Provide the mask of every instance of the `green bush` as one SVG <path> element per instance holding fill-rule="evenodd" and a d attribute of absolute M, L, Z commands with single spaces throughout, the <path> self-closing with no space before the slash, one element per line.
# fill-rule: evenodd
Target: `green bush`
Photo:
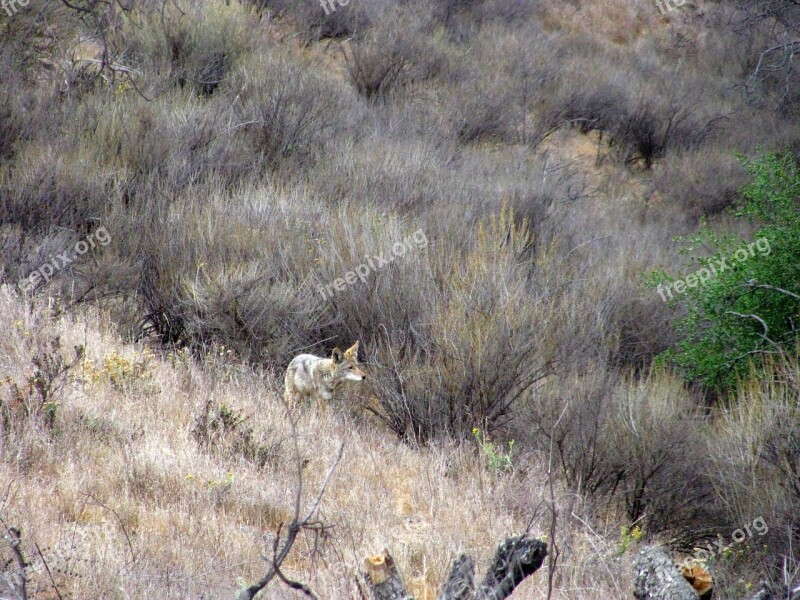
<path fill-rule="evenodd" d="M 675 347 L 662 355 L 662 359 L 673 361 L 684 370 L 688 378 L 717 389 L 728 388 L 746 372 L 748 361 L 758 362 L 766 355 L 780 355 L 793 346 L 797 336 L 796 323 L 800 300 L 800 265 L 796 262 L 800 251 L 800 213 L 797 206 L 800 193 L 800 174 L 794 158 L 789 154 L 765 154 L 754 160 L 741 159 L 752 180 L 742 191 L 743 200 L 735 215 L 760 226 L 749 243 L 735 235 L 719 236 L 704 223 L 699 233 L 689 239 L 683 251 L 689 255 L 700 249 L 710 252 L 710 256 L 694 256 L 693 261 L 701 267 L 696 273 L 686 277 L 685 296 L 671 295 L 676 278 L 664 272 L 654 273 L 649 280 L 664 298 L 669 295 L 673 304 L 682 299 L 687 313 L 676 323 L 682 338 Z M 691 277 L 708 279 L 690 287 Z"/>

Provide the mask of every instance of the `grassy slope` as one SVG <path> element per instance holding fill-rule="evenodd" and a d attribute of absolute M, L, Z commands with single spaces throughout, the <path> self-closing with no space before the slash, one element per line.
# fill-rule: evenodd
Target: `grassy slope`
<path fill-rule="evenodd" d="M 183 354 L 155 355 L 143 346 L 122 343 L 107 322 L 97 315 L 48 319 L 41 305 L 31 314 L 21 300 L 0 295 L 2 370 L 20 383 L 30 372 L 30 359 L 46 340 L 58 335 L 64 348 L 85 344 L 87 357 L 64 378 L 54 433 L 34 419 L 20 421 L 18 432 L 4 440 L 0 485 L 4 491 L 4 520 L 22 529 L 29 552 L 32 539 L 42 548 L 61 592 L 76 598 L 170 598 L 231 597 L 239 583 L 255 579 L 264 568 L 259 556 L 277 525 L 289 518 L 296 481 L 289 426 L 278 397 L 278 377 L 231 365 L 223 351 L 198 363 Z M 468 552 L 485 566 L 500 538 L 521 531 L 544 500 L 545 465 L 519 456 L 514 461 L 523 468 L 512 475 L 493 474 L 469 445 L 411 449 L 380 428 L 348 413 L 345 399 L 323 415 L 308 407 L 297 411 L 300 456 L 308 463 L 304 469 L 305 501 L 310 502 L 340 443 L 345 442 L 345 454 L 321 505 L 320 518 L 335 528 L 320 543 L 317 557 L 309 558 L 314 539 L 304 534 L 286 564 L 286 574 L 305 580 L 322 598 L 351 598 L 356 592 L 353 582 L 363 557 L 384 547 L 391 549 L 417 598 L 432 598 L 457 553 Z M 574 526 L 561 540 L 565 547 L 558 598 L 616 597 L 631 584 L 625 574 L 610 577 L 606 569 L 617 570 L 604 539 Z M 236 431 L 215 435 L 210 452 L 191 434 L 208 401 L 247 415 L 255 443 L 265 448 L 267 460 L 263 469 L 229 448 L 239 439 Z M 47 597 L 48 582 L 39 559 L 33 558 L 33 597 Z M 524 586 L 521 597 L 544 598 L 544 578 L 539 575 Z M 540 513 L 532 530 L 542 536 L 546 521 Z M 575 501 L 560 493 L 560 508 L 567 511 Z M 267 597 L 284 597 L 274 589 Z"/>

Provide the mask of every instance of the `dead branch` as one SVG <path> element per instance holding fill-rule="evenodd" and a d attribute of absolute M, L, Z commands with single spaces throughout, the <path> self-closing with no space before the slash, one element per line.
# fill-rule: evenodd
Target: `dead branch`
<path fill-rule="evenodd" d="M 12 581 L 13 591 L 18 595 L 21 600 L 28 600 L 27 589 L 27 570 L 28 564 L 24 557 L 21 545 L 21 535 L 20 530 L 14 527 L 10 527 L 3 523 L 9 537 L 11 549 L 19 571 L 19 576 Z"/>
<path fill-rule="evenodd" d="M 343 455 L 344 447 L 344 441 L 340 446 L 338 451 L 309 510 L 301 518 L 301 509 L 303 486 L 303 472 L 304 462 L 300 455 L 296 425 L 290 409 L 282 398 L 289 420 L 294 447 L 297 483 L 294 500 L 294 508 L 293 517 L 286 530 L 286 536 L 281 542 L 283 523 L 279 525 L 273 545 L 271 558 L 267 560 L 269 567 L 265 575 L 258 581 L 240 592 L 237 600 L 251 600 L 276 577 L 286 585 L 302 592 L 308 597 L 317 598 L 311 589 L 304 584 L 290 580 L 283 575 L 280 568 L 293 546 L 300 531 L 305 530 L 313 531 L 317 534 L 326 530 L 326 526 L 319 522 L 312 520 L 317 510 L 333 474 Z"/>

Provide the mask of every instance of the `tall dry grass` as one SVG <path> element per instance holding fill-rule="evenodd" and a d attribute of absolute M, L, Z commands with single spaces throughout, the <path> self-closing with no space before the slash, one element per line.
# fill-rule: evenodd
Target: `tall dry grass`
<path fill-rule="evenodd" d="M 219 347 L 198 362 L 185 352 L 155 352 L 144 345 L 123 344 L 108 317 L 91 309 L 82 315 L 52 317 L 2 293 L 2 371 L 19 383 L 31 374 L 31 359 L 57 336 L 65 348 L 78 343 L 86 348 L 85 359 L 66 374 L 52 400 L 57 406 L 52 428 L 33 418 L 16 417 L 4 426 L 1 447 L 4 521 L 21 529 L 27 553 L 34 557 L 33 544 L 39 545 L 61 593 L 83 598 L 116 597 L 120 588 L 132 597 L 183 598 L 196 595 L 231 596 L 245 581 L 253 581 L 266 566 L 260 558 L 279 524 L 290 518 L 296 481 L 290 427 L 279 399 L 279 377 L 232 362 L 227 350 Z M 307 495 L 320 483 L 339 444 L 345 442 L 345 455 L 322 502 L 319 518 L 332 527 L 319 541 L 304 533 L 284 567 L 286 574 L 306 581 L 322 598 L 348 598 L 357 593 L 354 581 L 364 555 L 388 545 L 418 598 L 431 597 L 448 573 L 450 561 L 461 551 L 475 554 L 480 566 L 488 562 L 498 539 L 524 529 L 544 498 L 541 466 L 533 456 L 514 456 L 514 473 L 495 473 L 471 445 L 445 442 L 424 448 L 405 445 L 357 411 L 348 392 L 326 414 L 309 407 L 296 408 L 298 440 Z M 555 597 L 591 597 L 601 593 L 613 596 L 627 584 L 604 573 L 614 564 L 614 547 L 576 519 L 568 518 L 569 510 L 581 511 L 571 494 L 559 490 L 558 502 L 566 518 L 561 543 L 588 550 L 565 554 Z M 40 595 L 52 588 L 41 558 L 32 559 L 31 589 Z M 537 575 L 519 591 L 529 597 L 545 597 L 544 579 Z M 208 407 L 221 419 L 216 426 L 201 428 Z M 257 457 L 247 452 L 243 438 L 263 450 Z M 540 513 L 532 528 L 542 536 L 546 524 Z M 10 388 L 3 384 L 4 409 Z M 284 597 L 276 588 L 269 597 Z"/>

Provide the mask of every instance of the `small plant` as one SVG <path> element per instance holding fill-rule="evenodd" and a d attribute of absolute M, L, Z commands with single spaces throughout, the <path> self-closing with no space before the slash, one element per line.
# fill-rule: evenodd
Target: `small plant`
<path fill-rule="evenodd" d="M 645 535 L 645 531 L 637 525 L 630 527 L 623 525 L 620 529 L 620 539 L 618 549 L 618 554 L 621 555 L 625 553 L 631 545 L 639 542 Z"/>
<path fill-rule="evenodd" d="M 166 358 L 170 365 L 175 369 L 187 366 L 191 360 L 191 354 L 187 348 L 180 348 L 173 351 L 169 351 L 166 355 Z"/>
<path fill-rule="evenodd" d="M 55 336 L 48 344 L 45 350 L 38 352 L 31 360 L 33 367 L 33 374 L 26 378 L 27 384 L 19 385 L 11 378 L 6 378 L 10 391 L 10 399 L 0 399 L 0 411 L 2 411 L 2 421 L 5 428 L 9 428 L 16 421 L 31 417 L 41 420 L 47 428 L 52 431 L 60 404 L 57 399 L 66 381 L 66 374 L 82 360 L 84 355 L 84 346 L 74 346 L 74 358 L 70 361 L 66 361 L 61 351 L 60 339 Z"/>
<path fill-rule="evenodd" d="M 202 411 L 196 418 L 192 434 L 198 444 L 206 450 L 227 451 L 232 454 L 242 456 L 247 459 L 262 467 L 276 459 L 279 444 L 264 444 L 257 441 L 252 427 L 247 424 L 249 418 L 236 409 L 224 404 L 215 405 L 210 397 L 206 402 Z"/>
<path fill-rule="evenodd" d="M 508 442 L 508 452 L 506 453 L 499 451 L 493 442 L 489 441 L 488 436 L 478 428 L 476 427 L 471 430 L 481 452 L 485 457 L 487 466 L 493 474 L 508 473 L 513 471 L 513 460 L 512 460 L 514 441 L 513 439 Z"/>
<path fill-rule="evenodd" d="M 86 361 L 86 372 L 89 379 L 94 383 L 101 382 L 109 384 L 118 391 L 123 391 L 138 383 L 147 383 L 152 380 L 151 363 L 153 356 L 152 351 L 148 348 L 144 348 L 140 359 L 129 359 L 112 352 L 104 356 L 102 367 L 96 368 L 90 359 Z"/>

